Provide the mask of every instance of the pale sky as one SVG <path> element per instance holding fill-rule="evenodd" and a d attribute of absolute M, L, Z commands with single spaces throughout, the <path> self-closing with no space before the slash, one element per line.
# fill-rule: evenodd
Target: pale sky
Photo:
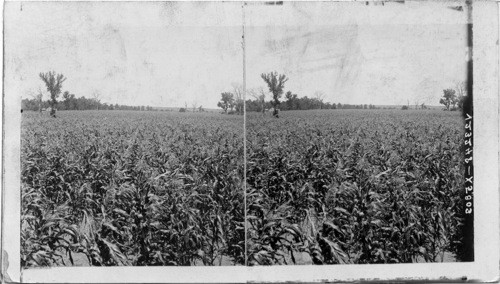
<path fill-rule="evenodd" d="M 215 108 L 222 92 L 232 90 L 232 84 L 242 83 L 242 7 L 238 2 L 44 2 L 5 2 L 5 94 L 26 97 L 43 85 L 37 73 L 53 70 L 66 76 L 63 89 L 80 96 L 90 97 L 95 90 L 100 93 L 103 102 L 133 105 L 168 106 L 178 107 L 195 102 L 206 108 Z M 281 6 L 267 6 L 251 4 L 245 7 L 247 88 L 266 86 L 259 75 L 264 72 L 277 71 L 290 77 L 284 88 L 302 96 L 312 97 L 317 90 L 326 94 L 325 101 L 355 104 L 405 104 L 417 101 L 437 106 L 443 90 L 465 80 L 466 36 L 466 13 L 447 8 L 451 3 L 408 2 L 404 4 L 388 3 L 384 6 L 367 5 L 363 2 L 286 2 Z"/>

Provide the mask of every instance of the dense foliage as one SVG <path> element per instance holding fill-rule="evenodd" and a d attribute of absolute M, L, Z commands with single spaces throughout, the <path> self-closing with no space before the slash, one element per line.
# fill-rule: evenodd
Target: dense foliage
<path fill-rule="evenodd" d="M 56 101 L 55 107 L 59 110 L 134 110 L 138 111 L 143 110 L 150 111 L 154 109 L 149 106 L 130 106 L 124 105 L 103 103 L 95 99 L 91 98 L 87 98 L 83 96 L 77 98 L 75 95 L 68 92 L 64 92 L 62 100 Z M 30 99 L 22 99 L 22 110 L 38 111 L 49 108 L 51 106 L 51 102 L 48 100 L 42 100 L 38 98 L 34 98 Z"/>
<path fill-rule="evenodd" d="M 247 209 L 245 222 L 243 187 L 243 117 L 211 113 L 62 111 L 56 119 L 36 113 L 24 113 L 22 121 L 22 219 L 21 254 L 23 267 L 76 264 L 78 257 L 86 259 L 85 265 L 230 265 L 247 263 L 251 265 L 433 262 L 460 257 L 463 202 L 463 124 L 459 112 L 379 110 L 375 111 L 320 110 L 284 112 L 279 119 L 251 112 L 247 117 Z M 245 259 L 245 224 L 247 228 L 246 255 Z"/>
<path fill-rule="evenodd" d="M 248 160 L 247 164 L 248 236 L 248 256 L 250 265 L 288 264 L 403 263 L 421 261 L 442 261 L 445 256 L 458 255 L 460 250 L 463 177 L 463 155 L 461 149 L 463 138 L 463 126 L 459 113 L 410 111 L 325 111 L 285 112 L 279 120 L 253 114 L 247 120 Z"/>
<path fill-rule="evenodd" d="M 50 71 L 46 73 L 40 73 L 39 76 L 45 84 L 47 90 L 50 94 L 50 105 L 51 109 L 50 114 L 53 117 L 55 117 L 55 107 L 57 103 L 57 98 L 58 96 L 61 92 L 62 84 L 66 79 L 63 74 L 57 74 L 53 71 Z"/>
<path fill-rule="evenodd" d="M 269 73 L 261 73 L 261 77 L 266 83 L 268 87 L 269 91 L 272 95 L 272 98 L 270 102 L 273 108 L 273 116 L 278 117 L 278 107 L 281 103 L 280 98 L 284 91 L 285 83 L 289 80 L 285 74 L 279 74 L 276 72 L 271 72 Z"/>
<path fill-rule="evenodd" d="M 327 109 L 374 109 L 379 108 L 371 104 L 361 104 L 357 105 L 347 104 L 333 103 L 321 101 L 315 98 L 310 98 L 306 96 L 302 97 L 299 97 L 295 94 L 288 95 L 288 92 L 284 99 L 279 106 L 279 109 L 283 111 L 292 110 L 304 110 Z M 254 99 L 252 100 L 246 100 L 246 108 L 247 112 L 262 112 L 262 102 L 258 99 Z M 264 108 L 268 109 L 272 108 L 271 102 L 264 102 Z"/>
<path fill-rule="evenodd" d="M 22 121 L 22 219 L 21 254 L 23 267 L 73 264 L 76 255 L 85 255 L 88 264 L 97 266 L 120 265 L 201 265 L 244 264 L 244 212 L 242 181 L 243 172 L 242 117 L 203 113 L 191 114 L 156 112 L 61 112 L 57 119 L 34 113 L 24 113 Z"/>
<path fill-rule="evenodd" d="M 454 88 L 443 89 L 443 97 L 441 97 L 439 103 L 445 107 L 444 110 L 452 111 L 461 110 L 464 108 L 464 104 L 468 98 L 467 92 L 468 92 L 467 88 L 467 84 L 464 82 L 458 82 Z"/>

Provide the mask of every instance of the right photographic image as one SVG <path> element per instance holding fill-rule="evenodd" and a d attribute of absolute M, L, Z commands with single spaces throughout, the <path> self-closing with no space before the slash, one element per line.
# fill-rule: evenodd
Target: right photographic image
<path fill-rule="evenodd" d="M 246 223 L 246 265 L 320 265 L 345 264 L 465 262 L 474 260 L 472 194 L 472 38 L 469 6 L 464 2 L 443 4 L 435 2 L 279 2 L 248 2 L 243 5 L 246 142 Z"/>

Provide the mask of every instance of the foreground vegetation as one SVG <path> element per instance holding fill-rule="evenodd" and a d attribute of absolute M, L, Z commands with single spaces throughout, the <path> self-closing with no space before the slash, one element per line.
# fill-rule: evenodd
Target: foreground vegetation
<path fill-rule="evenodd" d="M 23 267 L 62 265 L 241 265 L 314 264 L 431 262 L 444 260 L 451 255 L 460 261 L 462 236 L 461 227 L 463 176 L 463 124 L 459 113 L 435 111 L 344 110 L 284 111 L 279 119 L 250 112 L 247 117 L 247 160 L 246 165 L 247 211 L 245 220 L 243 188 L 243 117 L 212 113 L 77 111 L 59 112 L 57 119 L 34 112 L 23 113 L 21 150 L 22 208 L 21 262 Z M 245 244 L 245 225 L 247 229 L 247 240 Z"/>
<path fill-rule="evenodd" d="M 244 212 L 242 181 L 243 171 L 242 118 L 203 113 L 189 114 L 150 112 L 73 112 L 60 112 L 56 119 L 36 113 L 24 113 L 22 121 L 22 209 L 21 262 L 23 267 L 75 264 L 77 256 L 86 258 L 84 265 L 106 266 L 111 265 L 212 265 L 244 263 Z"/>
<path fill-rule="evenodd" d="M 449 255 L 460 256 L 461 240 L 461 224 L 463 177 L 463 124 L 459 113 L 432 111 L 369 111 L 320 110 L 303 112 L 283 112 L 280 120 L 251 114 L 247 119 L 248 160 L 247 164 L 248 236 L 248 257 L 250 265 L 289 264 L 396 263 L 442 261 Z"/>

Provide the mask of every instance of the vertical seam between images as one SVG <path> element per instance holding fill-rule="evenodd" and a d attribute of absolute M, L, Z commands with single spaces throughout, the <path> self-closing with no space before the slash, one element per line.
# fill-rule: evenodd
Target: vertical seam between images
<path fill-rule="evenodd" d="M 243 153 L 244 163 L 243 168 L 244 172 L 243 173 L 243 185 L 244 207 L 244 220 L 243 218 L 244 226 L 244 265 L 247 266 L 247 231 L 248 233 L 247 226 L 247 209 L 246 186 L 246 168 L 247 160 L 246 153 L 247 155 L 246 140 L 246 58 L 245 35 L 245 9 L 244 11 L 245 2 L 242 2 L 242 34 L 243 66 L 243 149 Z"/>

